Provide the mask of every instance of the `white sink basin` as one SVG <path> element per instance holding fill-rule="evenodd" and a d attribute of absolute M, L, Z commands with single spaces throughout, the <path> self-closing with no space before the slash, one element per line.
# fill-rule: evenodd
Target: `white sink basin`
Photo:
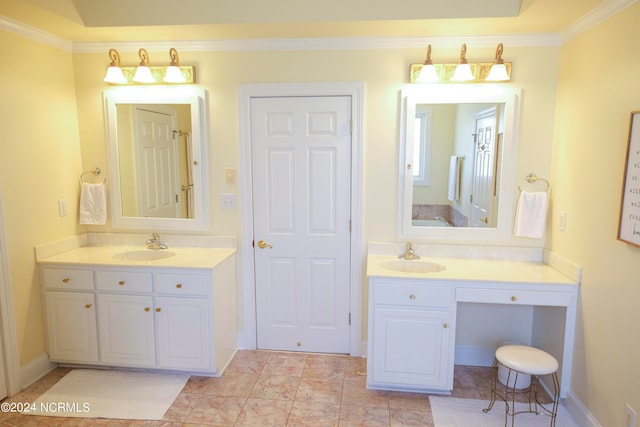
<path fill-rule="evenodd" d="M 429 273 L 442 271 L 446 268 L 444 265 L 419 259 L 410 260 L 402 259 L 397 259 L 393 260 L 387 261 L 381 263 L 380 266 L 388 270 L 392 271 L 414 273 Z"/>
<path fill-rule="evenodd" d="M 175 256 L 175 252 L 164 250 L 154 250 L 149 249 L 145 250 L 134 250 L 122 252 L 116 254 L 111 257 L 119 260 L 136 261 L 150 261 L 168 258 Z"/>

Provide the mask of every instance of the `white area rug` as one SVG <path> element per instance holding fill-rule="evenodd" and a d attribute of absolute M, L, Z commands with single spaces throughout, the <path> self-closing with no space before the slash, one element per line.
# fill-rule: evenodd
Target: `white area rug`
<path fill-rule="evenodd" d="M 435 427 L 503 427 L 505 407 L 503 401 L 496 401 L 492 409 L 488 414 L 481 411 L 488 406 L 488 401 L 431 396 L 429 396 Z M 551 419 L 546 415 L 526 414 L 516 415 L 515 425 L 519 427 L 549 427 Z M 561 405 L 556 420 L 556 427 L 580 427 Z M 511 419 L 507 425 L 511 425 Z"/>
<path fill-rule="evenodd" d="M 106 370 L 75 369 L 71 371 L 23 412 L 35 415 L 43 415 L 65 417 L 104 418 L 151 420 L 161 420 L 188 380 L 189 374 L 177 374 Z"/>

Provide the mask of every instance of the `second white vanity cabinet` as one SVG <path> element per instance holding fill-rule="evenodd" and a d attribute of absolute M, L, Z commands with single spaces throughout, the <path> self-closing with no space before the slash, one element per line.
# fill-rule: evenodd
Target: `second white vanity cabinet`
<path fill-rule="evenodd" d="M 54 362 L 170 370 L 178 370 L 215 375 L 219 375 L 236 351 L 235 274 L 235 263 L 233 255 L 211 269 L 134 267 L 108 267 L 97 265 L 46 265 L 41 266 L 45 293 L 49 356 Z"/>
<path fill-rule="evenodd" d="M 389 389 L 447 391 L 452 388 L 453 379 L 448 368 L 453 354 L 454 329 L 455 315 L 455 290 L 450 286 L 409 280 L 390 280 L 382 278 L 372 278 L 369 283 L 369 330 L 368 387 L 373 388 Z"/>

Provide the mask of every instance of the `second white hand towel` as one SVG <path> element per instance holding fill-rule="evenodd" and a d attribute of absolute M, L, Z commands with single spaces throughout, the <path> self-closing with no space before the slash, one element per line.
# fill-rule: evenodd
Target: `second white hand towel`
<path fill-rule="evenodd" d="M 548 200 L 548 196 L 547 192 L 525 192 L 521 192 L 517 207 L 515 222 L 514 234 L 519 237 L 540 238 L 544 237 L 546 223 Z"/>

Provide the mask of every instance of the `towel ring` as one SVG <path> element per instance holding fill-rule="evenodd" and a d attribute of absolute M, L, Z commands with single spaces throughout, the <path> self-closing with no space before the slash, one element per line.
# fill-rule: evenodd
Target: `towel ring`
<path fill-rule="evenodd" d="M 546 183 L 546 190 L 550 192 L 550 185 L 549 181 L 543 178 L 538 177 L 535 173 L 531 173 L 525 177 L 525 178 L 528 183 L 532 183 L 532 184 L 538 181 L 542 181 L 542 182 Z M 519 190 L 522 191 L 521 187 L 519 187 Z"/>
<path fill-rule="evenodd" d="M 80 177 L 80 182 L 81 184 L 85 183 L 84 178 L 86 174 L 92 174 L 96 176 L 99 176 L 101 173 L 101 169 L 97 167 L 95 169 L 86 171 L 83 172 Z M 107 180 L 108 179 L 104 178 L 103 184 L 107 182 Z"/>

